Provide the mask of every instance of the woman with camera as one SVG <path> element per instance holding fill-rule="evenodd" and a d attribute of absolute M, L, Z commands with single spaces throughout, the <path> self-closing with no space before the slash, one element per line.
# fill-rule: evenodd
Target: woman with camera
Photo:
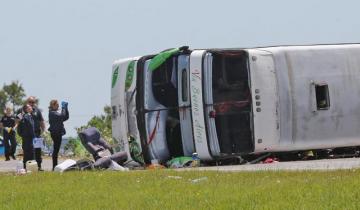
<path fill-rule="evenodd" d="M 62 136 L 66 134 L 66 130 L 65 130 L 63 122 L 69 119 L 68 103 L 66 102 L 62 102 L 61 105 L 61 112 L 57 111 L 59 110 L 59 104 L 57 100 L 52 100 L 50 101 L 49 110 L 49 122 L 50 126 L 48 130 L 50 131 L 51 137 L 53 141 L 53 150 L 52 157 L 53 165 L 52 169 L 54 170 L 55 167 L 58 163 L 58 154 L 60 149 L 62 138 Z"/>

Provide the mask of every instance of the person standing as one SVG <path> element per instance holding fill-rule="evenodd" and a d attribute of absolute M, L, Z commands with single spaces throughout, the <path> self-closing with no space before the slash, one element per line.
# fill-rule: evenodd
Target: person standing
<path fill-rule="evenodd" d="M 32 109 L 32 113 L 31 114 L 34 125 L 35 138 L 40 138 L 42 133 L 45 129 L 45 123 L 44 119 L 40 110 L 36 105 L 37 100 L 36 99 L 34 96 L 30 96 L 26 101 L 26 105 L 30 105 Z M 38 165 L 39 171 L 42 171 L 41 164 L 42 164 L 41 149 L 42 148 L 35 148 L 34 151 L 35 155 L 35 159 Z M 19 115 L 26 110 L 21 109 L 16 113 Z"/>
<path fill-rule="evenodd" d="M 19 117 L 20 120 L 18 124 L 18 128 L 17 130 L 19 134 L 22 138 L 23 160 L 24 169 L 26 169 L 26 162 L 34 159 L 34 155 L 33 140 L 35 137 L 35 125 L 34 120 L 32 114 L 33 110 L 31 106 L 27 104 L 23 106 L 23 113 L 20 114 Z M 41 168 L 41 163 L 37 162 L 38 164 L 38 169 L 40 172 Z"/>
<path fill-rule="evenodd" d="M 6 107 L 4 111 L 5 115 L 1 118 L 0 123 L 0 128 L 3 128 L 3 132 L 5 151 L 5 161 L 9 161 L 11 156 L 15 161 L 15 155 L 17 144 L 16 139 L 16 135 L 15 131 L 16 127 L 15 117 L 12 113 L 12 109 L 10 107 Z"/>
<path fill-rule="evenodd" d="M 66 134 L 66 130 L 65 130 L 63 122 L 69 119 L 68 103 L 66 102 L 62 102 L 61 112 L 58 112 L 59 108 L 59 104 L 57 100 L 52 100 L 50 101 L 49 110 L 49 122 L 50 126 L 48 130 L 50 131 L 51 137 L 53 141 L 53 147 L 52 160 L 53 164 L 52 171 L 58 163 L 58 154 L 60 149 L 62 138 L 62 136 Z"/>
<path fill-rule="evenodd" d="M 37 106 L 37 101 L 35 97 L 34 96 L 30 96 L 27 100 L 26 102 L 31 106 L 33 111 L 32 113 L 32 117 L 34 121 L 34 125 L 35 137 L 37 138 L 41 138 L 41 135 L 45 129 L 45 123 L 44 119 L 40 110 Z M 41 167 L 42 161 L 42 154 L 41 148 L 36 148 L 34 149 L 35 153 L 35 159 L 38 165 L 39 169 L 39 171 L 42 171 Z"/>

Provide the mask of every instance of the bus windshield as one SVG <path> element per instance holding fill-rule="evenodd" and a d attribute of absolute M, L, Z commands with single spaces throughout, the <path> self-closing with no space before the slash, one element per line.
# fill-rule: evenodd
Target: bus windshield
<path fill-rule="evenodd" d="M 156 69 L 152 71 L 151 82 L 151 88 L 154 99 L 153 103 L 159 104 L 158 109 L 154 112 L 162 112 L 167 113 L 160 117 L 160 124 L 163 123 L 165 124 L 166 137 L 167 147 L 169 151 L 171 157 L 184 156 L 184 148 L 186 149 L 188 147 L 185 141 L 185 146 L 184 144 L 182 135 L 184 135 L 181 131 L 181 121 L 179 111 L 178 91 L 178 87 L 179 79 L 185 79 L 183 78 L 178 78 L 178 71 L 182 71 L 185 69 L 181 68 L 188 66 L 189 55 L 184 54 L 177 54 L 170 57 Z M 185 92 L 188 90 L 186 85 L 183 87 Z M 185 97 L 188 93 L 186 92 L 186 95 L 183 93 Z"/>

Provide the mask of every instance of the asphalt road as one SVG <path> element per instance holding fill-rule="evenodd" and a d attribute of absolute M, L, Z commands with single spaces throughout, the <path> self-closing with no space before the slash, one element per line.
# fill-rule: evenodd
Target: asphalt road
<path fill-rule="evenodd" d="M 22 160 L 21 158 L 16 160 L 5 161 L 5 159 L 4 157 L 0 157 L 0 172 L 15 172 L 16 170 L 17 165 L 20 161 L 22 164 Z M 50 171 L 52 168 L 52 162 L 51 158 L 47 157 L 43 159 L 42 168 L 47 171 Z M 61 162 L 60 160 L 59 162 Z"/>
<path fill-rule="evenodd" d="M 343 159 L 329 159 L 315 160 L 301 161 L 281 162 L 265 164 L 237 165 L 222 166 L 202 167 L 187 169 L 179 169 L 182 170 L 195 170 L 228 171 L 232 172 L 241 171 L 253 171 L 276 170 L 327 170 L 350 169 L 355 169 L 360 168 L 360 158 L 345 158 Z M 0 172 L 12 172 L 16 171 L 16 165 L 21 159 L 17 160 L 5 161 L 3 157 L 0 157 Z M 52 167 L 52 163 L 51 158 L 47 157 L 43 160 L 43 170 L 50 171 Z M 63 160 L 59 160 L 60 164 Z"/>

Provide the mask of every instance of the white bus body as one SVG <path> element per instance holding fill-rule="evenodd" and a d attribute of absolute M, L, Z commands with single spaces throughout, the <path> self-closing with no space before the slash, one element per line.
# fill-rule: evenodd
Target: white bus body
<path fill-rule="evenodd" d="M 141 144 L 146 161 L 153 159 L 164 161 L 177 156 L 187 156 L 196 151 L 202 160 L 215 160 L 234 156 L 270 152 L 281 152 L 342 147 L 360 146 L 360 97 L 360 44 L 341 44 L 337 45 L 288 46 L 236 49 L 208 49 L 187 51 L 170 57 L 160 68 L 149 72 L 148 65 L 153 56 L 147 56 L 137 59 L 136 92 L 136 101 L 133 97 L 132 116 L 131 118 L 125 114 L 113 120 L 113 138 L 122 139 L 129 135 L 129 126 Z M 112 91 L 112 105 L 125 107 L 124 88 L 119 83 Z M 125 70 L 131 59 L 122 61 Z M 128 125 L 119 126 L 123 122 Z"/>

